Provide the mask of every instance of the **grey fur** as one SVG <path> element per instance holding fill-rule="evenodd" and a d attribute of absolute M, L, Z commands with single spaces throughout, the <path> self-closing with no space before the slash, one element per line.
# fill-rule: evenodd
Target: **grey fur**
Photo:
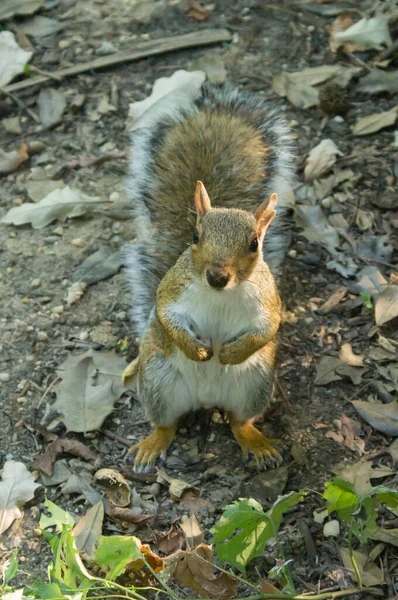
<path fill-rule="evenodd" d="M 228 85 L 222 88 L 217 88 L 205 85 L 199 98 L 193 101 L 189 108 L 184 104 L 179 111 L 176 107 L 160 121 L 156 119 L 134 132 L 132 139 L 132 153 L 127 187 L 132 201 L 132 224 L 136 242 L 127 248 L 125 256 L 126 275 L 131 289 L 131 317 L 134 333 L 141 338 L 147 327 L 150 313 L 156 300 L 156 291 L 160 281 L 170 266 L 163 252 L 164 245 L 157 238 L 157 232 L 153 230 L 151 219 L 151 208 L 156 202 L 156 182 L 151 171 L 156 159 L 157 145 L 164 131 L 186 115 L 200 110 L 201 106 L 210 106 L 217 110 L 240 115 L 254 125 L 261 133 L 271 150 L 269 161 L 269 176 L 264 185 L 264 199 L 275 191 L 282 198 L 286 191 L 286 185 L 293 181 L 293 158 L 291 137 L 287 126 L 276 110 L 270 108 L 266 102 L 252 94 L 239 90 Z M 263 249 L 265 258 L 274 276 L 279 277 L 290 242 L 290 231 L 289 208 L 282 207 L 277 209 L 277 214 L 267 233 Z"/>

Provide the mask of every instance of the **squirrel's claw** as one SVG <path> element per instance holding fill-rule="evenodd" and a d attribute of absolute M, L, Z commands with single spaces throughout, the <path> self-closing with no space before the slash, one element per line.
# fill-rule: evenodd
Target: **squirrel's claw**
<path fill-rule="evenodd" d="M 265 468 L 269 463 L 272 467 L 279 466 L 282 462 L 282 458 L 274 445 L 280 443 L 280 440 L 271 439 L 264 437 L 260 431 L 249 421 L 232 422 L 231 427 L 235 437 L 241 447 L 244 456 L 250 454 L 254 455 L 257 465 Z"/>
<path fill-rule="evenodd" d="M 133 472 L 150 472 L 155 466 L 156 462 L 159 457 L 165 457 L 167 450 L 174 438 L 176 429 L 174 424 L 168 427 L 155 427 L 154 431 L 146 438 L 142 441 L 130 448 L 128 452 L 129 457 L 135 454 Z"/>

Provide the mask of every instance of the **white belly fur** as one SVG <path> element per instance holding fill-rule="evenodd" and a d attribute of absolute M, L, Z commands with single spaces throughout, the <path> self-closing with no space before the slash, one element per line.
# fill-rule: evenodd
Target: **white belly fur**
<path fill-rule="evenodd" d="M 247 283 L 241 284 L 231 290 L 220 292 L 205 287 L 201 282 L 191 284 L 179 300 L 178 307 L 173 307 L 173 312 L 178 312 L 179 316 L 186 319 L 187 325 L 203 338 L 210 338 L 215 352 L 213 358 L 206 362 L 198 362 L 188 359 L 182 351 L 176 348 L 168 359 L 164 375 L 164 392 L 168 398 L 168 421 L 172 421 L 190 410 L 196 410 L 201 407 L 208 408 L 216 406 L 234 412 L 238 418 L 242 407 L 261 384 L 263 379 L 261 356 L 257 353 L 239 365 L 220 365 L 218 358 L 218 353 L 222 343 L 260 326 L 267 318 L 254 287 Z"/>

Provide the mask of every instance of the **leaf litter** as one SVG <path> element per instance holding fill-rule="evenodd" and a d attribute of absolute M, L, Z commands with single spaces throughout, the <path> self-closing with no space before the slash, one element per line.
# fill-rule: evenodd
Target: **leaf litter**
<path fill-rule="evenodd" d="M 14 520 L 21 517 L 21 509 L 25 503 L 31 500 L 34 496 L 35 490 L 41 485 L 34 482 L 35 478 L 27 469 L 23 463 L 12 460 L 7 460 L 4 464 L 2 479 L 0 486 L 0 534 L 4 533 L 10 526 Z"/>
<path fill-rule="evenodd" d="M 0 89 L 5 87 L 12 79 L 23 72 L 25 66 L 32 56 L 32 52 L 24 50 L 18 45 L 12 32 L 8 31 L 0 31 Z"/>

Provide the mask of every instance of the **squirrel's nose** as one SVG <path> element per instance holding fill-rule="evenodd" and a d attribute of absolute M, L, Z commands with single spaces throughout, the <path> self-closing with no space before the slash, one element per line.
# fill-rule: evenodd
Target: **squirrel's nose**
<path fill-rule="evenodd" d="M 211 271 L 213 270 L 207 270 L 206 275 L 207 280 L 210 286 L 216 289 L 224 289 L 230 279 L 230 275 L 228 273 L 224 273 L 217 270 Z"/>

